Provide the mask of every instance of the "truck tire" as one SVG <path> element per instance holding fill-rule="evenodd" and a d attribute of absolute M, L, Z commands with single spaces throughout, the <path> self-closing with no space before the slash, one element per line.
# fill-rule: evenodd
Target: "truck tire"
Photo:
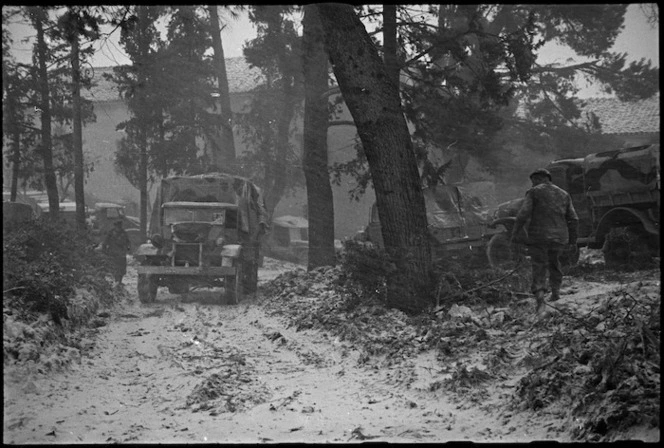
<path fill-rule="evenodd" d="M 243 264 L 239 262 L 236 266 L 236 272 L 234 276 L 225 276 L 225 296 L 227 303 L 238 304 L 242 298 L 243 292 L 243 280 L 242 282 L 243 270 L 242 271 Z"/>
<path fill-rule="evenodd" d="M 516 245 L 511 245 L 509 239 L 507 231 L 493 235 L 486 247 L 486 255 L 489 263 L 492 268 L 495 269 L 507 270 L 514 269 L 520 261 L 523 261 L 523 255 L 519 254 Z"/>
<path fill-rule="evenodd" d="M 157 283 L 153 277 L 149 275 L 145 274 L 138 274 L 138 283 L 137 287 L 138 291 L 138 296 L 141 303 L 151 303 L 155 301 L 158 287 Z"/>
<path fill-rule="evenodd" d="M 620 265 L 636 263 L 637 264 L 650 262 L 652 258 L 652 249 L 649 235 L 640 226 L 631 226 L 612 228 L 607 234 L 602 249 L 606 265 Z"/>

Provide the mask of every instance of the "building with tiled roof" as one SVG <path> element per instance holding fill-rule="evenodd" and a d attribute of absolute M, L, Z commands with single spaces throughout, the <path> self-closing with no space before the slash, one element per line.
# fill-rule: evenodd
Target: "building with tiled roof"
<path fill-rule="evenodd" d="M 582 113 L 592 112 L 599 118 L 602 134 L 613 135 L 625 139 L 625 147 L 645 143 L 659 142 L 660 124 L 660 96 L 656 95 L 651 98 L 632 102 L 623 102 L 614 98 L 592 98 L 583 100 L 585 104 L 582 108 Z"/>

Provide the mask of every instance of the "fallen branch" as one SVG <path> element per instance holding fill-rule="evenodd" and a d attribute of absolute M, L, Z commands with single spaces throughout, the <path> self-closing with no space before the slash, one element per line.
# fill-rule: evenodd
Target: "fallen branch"
<path fill-rule="evenodd" d="M 490 282 L 471 289 L 466 291 L 462 291 L 447 298 L 450 299 L 461 296 L 464 294 L 468 294 L 482 289 L 499 282 L 514 274 L 517 270 L 519 268 L 520 262 L 519 261 L 515 267 L 512 270 L 506 274 Z M 440 307 L 437 309 L 432 311 L 433 314 L 443 311 L 445 307 Z M 437 300 L 438 303 L 438 297 Z"/>

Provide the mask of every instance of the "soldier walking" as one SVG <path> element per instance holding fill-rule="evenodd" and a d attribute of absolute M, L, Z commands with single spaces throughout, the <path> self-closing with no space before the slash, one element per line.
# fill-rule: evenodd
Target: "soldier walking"
<path fill-rule="evenodd" d="M 122 281 L 123 277 L 126 273 L 126 254 L 130 249 L 130 241 L 128 236 L 122 226 L 122 222 L 118 220 L 113 223 L 113 226 L 106 235 L 102 244 L 102 250 L 111 258 L 113 270 L 114 279 L 116 283 L 116 288 L 122 286 Z"/>
<path fill-rule="evenodd" d="M 545 169 L 537 169 L 530 176 L 532 188 L 527 191 L 525 201 L 518 213 L 512 235 L 512 240 L 524 226 L 528 236 L 527 240 L 528 252 L 531 257 L 532 279 L 531 291 L 536 297 L 536 311 L 539 315 L 544 312 L 545 306 L 544 296 L 547 290 L 546 285 L 547 270 L 549 275 L 549 284 L 551 291 L 550 301 L 558 301 L 563 276 L 561 268 L 560 256 L 570 247 L 576 251 L 578 219 L 569 194 L 551 182 L 552 177 L 549 171 Z"/>

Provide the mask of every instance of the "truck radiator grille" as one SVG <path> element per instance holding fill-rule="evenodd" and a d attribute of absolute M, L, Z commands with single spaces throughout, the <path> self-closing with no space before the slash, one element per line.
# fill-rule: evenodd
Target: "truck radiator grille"
<path fill-rule="evenodd" d="M 190 266 L 199 266 L 199 254 L 200 246 L 197 244 L 188 244 L 184 245 L 176 244 L 174 247 L 175 252 L 174 257 L 174 266 L 186 266 L 187 264 Z"/>

